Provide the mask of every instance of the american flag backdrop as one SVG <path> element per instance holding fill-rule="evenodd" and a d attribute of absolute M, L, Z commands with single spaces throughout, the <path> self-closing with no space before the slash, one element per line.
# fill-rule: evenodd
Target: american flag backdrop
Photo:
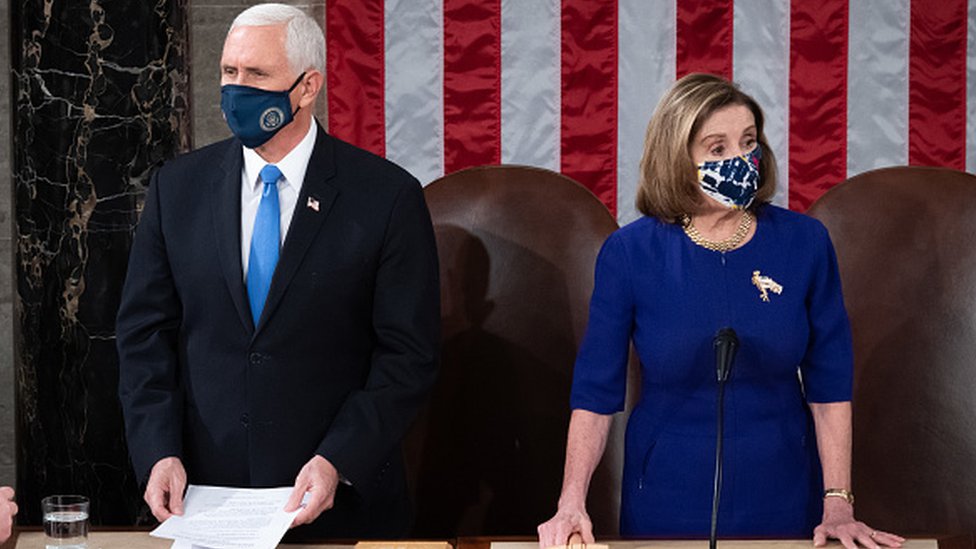
<path fill-rule="evenodd" d="M 401 164 L 425 184 L 447 173 L 482 164 L 525 164 L 559 171 L 589 187 L 624 224 L 637 217 L 634 200 L 646 125 L 660 97 L 677 77 L 697 70 L 732 78 L 761 103 L 767 116 L 766 133 L 779 160 L 780 188 L 774 202 L 802 212 L 826 190 L 850 176 L 879 167 L 897 165 L 938 165 L 976 173 L 976 0 L 326 0 L 328 122 L 331 133 Z"/>

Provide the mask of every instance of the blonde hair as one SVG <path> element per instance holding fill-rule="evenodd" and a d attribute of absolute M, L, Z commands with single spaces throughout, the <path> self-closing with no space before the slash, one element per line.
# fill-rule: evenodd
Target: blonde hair
<path fill-rule="evenodd" d="M 762 150 L 759 187 L 756 197 L 749 209 L 753 210 L 770 201 L 774 195 L 776 186 L 776 159 L 763 133 L 764 119 L 762 109 L 754 99 L 740 90 L 735 84 L 725 79 L 711 74 L 693 73 L 678 80 L 660 101 L 648 125 L 640 167 L 640 174 L 636 205 L 641 213 L 669 222 L 676 222 L 683 216 L 692 214 L 700 204 L 702 199 L 697 178 L 697 168 L 690 153 L 692 141 L 705 121 L 716 111 L 731 105 L 742 105 L 748 108 L 754 116 L 758 143 Z"/>

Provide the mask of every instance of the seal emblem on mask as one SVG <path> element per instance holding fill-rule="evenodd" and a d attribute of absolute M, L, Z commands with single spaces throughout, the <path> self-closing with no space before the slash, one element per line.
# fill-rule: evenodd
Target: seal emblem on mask
<path fill-rule="evenodd" d="M 278 128 L 282 123 L 284 119 L 284 114 L 282 110 L 277 107 L 270 107 L 263 112 L 260 117 L 260 126 L 265 131 L 272 131 Z"/>

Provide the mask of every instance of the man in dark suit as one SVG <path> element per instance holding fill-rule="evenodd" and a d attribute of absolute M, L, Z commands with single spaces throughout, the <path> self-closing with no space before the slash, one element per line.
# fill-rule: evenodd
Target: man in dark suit
<path fill-rule="evenodd" d="M 313 119 L 314 104 L 323 84 L 324 38 L 318 25 L 301 11 L 284 5 L 260 5 L 243 11 L 227 34 L 221 61 L 222 109 L 235 137 L 194 151 L 165 164 L 154 174 L 134 241 L 117 324 L 121 397 L 130 452 L 138 477 L 146 482 L 145 499 L 159 521 L 182 512 L 182 494 L 187 483 L 245 487 L 295 486 L 287 509 L 297 509 L 304 495 L 307 502 L 294 524 L 312 524 L 306 535 L 325 537 L 392 537 L 405 535 L 411 521 L 399 441 L 435 381 L 439 340 L 439 298 L 436 249 L 429 215 L 419 183 L 398 166 L 327 135 Z"/>

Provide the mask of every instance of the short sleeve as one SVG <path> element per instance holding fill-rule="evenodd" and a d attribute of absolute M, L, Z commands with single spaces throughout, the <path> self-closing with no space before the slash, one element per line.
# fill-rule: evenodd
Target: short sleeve
<path fill-rule="evenodd" d="M 801 366 L 801 372 L 807 402 L 838 402 L 851 400 L 852 392 L 853 359 L 852 342 L 849 320 L 844 304 L 839 271 L 835 251 L 825 228 L 818 223 L 816 237 L 813 247 L 817 255 L 814 261 L 814 270 L 806 303 L 810 334 L 807 350 Z"/>
<path fill-rule="evenodd" d="M 618 230 L 605 242 L 597 258 L 593 291 L 590 303 L 588 326 L 575 364 L 570 404 L 573 409 L 582 409 L 601 414 L 611 414 L 623 410 L 625 401 L 628 353 L 634 318 L 634 302 L 627 258 L 623 240 Z"/>

